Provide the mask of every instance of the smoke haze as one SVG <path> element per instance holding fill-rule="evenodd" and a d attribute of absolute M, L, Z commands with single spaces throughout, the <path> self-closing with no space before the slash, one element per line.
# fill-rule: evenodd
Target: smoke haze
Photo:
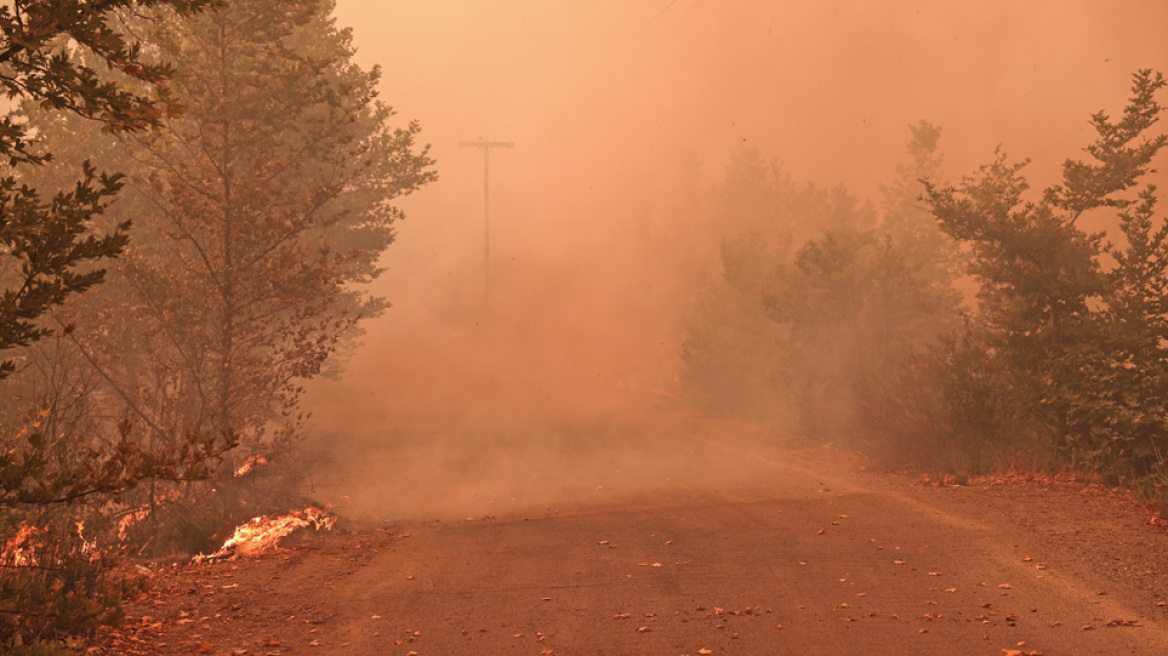
<path fill-rule="evenodd" d="M 697 454 L 669 441 L 695 424 L 669 424 L 653 415 L 677 389 L 684 313 L 696 289 L 717 272 L 718 228 L 698 221 L 685 196 L 718 181 L 732 149 L 744 143 L 783 163 L 796 178 L 874 198 L 902 157 L 909 123 L 924 118 L 942 127 L 946 174 L 957 177 L 988 161 L 999 142 L 1014 158 L 1031 157 L 1035 187 L 1053 181 L 1060 163 L 1090 141 L 1089 114 L 1103 108 L 1118 114 L 1136 69 L 1168 70 L 1168 4 L 1160 2 L 868 2 L 659 0 L 552 3 L 535 0 L 395 2 L 339 0 L 337 24 L 352 27 L 358 63 L 383 67 L 382 98 L 403 120 L 420 120 L 441 177 L 403 204 L 408 216 L 383 263 L 387 271 L 373 287 L 395 306 L 373 322 L 340 379 L 313 382 L 307 399 L 321 447 L 333 460 L 321 491 L 362 516 L 471 515 L 504 507 L 536 507 L 604 486 L 664 483 L 695 476 Z M 458 143 L 481 138 L 516 143 L 491 155 L 492 298 L 489 313 L 482 310 L 482 155 Z M 685 161 L 696 162 L 696 178 L 686 180 Z"/>

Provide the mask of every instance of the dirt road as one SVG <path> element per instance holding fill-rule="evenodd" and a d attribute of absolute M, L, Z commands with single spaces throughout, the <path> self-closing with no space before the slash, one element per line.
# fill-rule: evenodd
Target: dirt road
<path fill-rule="evenodd" d="M 154 593 L 130 608 L 132 629 L 117 646 L 126 651 L 165 654 L 543 655 L 858 654 L 1021 654 L 1070 655 L 1168 654 L 1168 615 L 1165 565 L 1168 537 L 1128 501 L 1105 492 L 1030 483 L 930 488 L 893 475 L 861 471 L 855 459 L 840 460 L 816 448 L 793 449 L 769 440 L 696 432 L 668 448 L 687 457 L 654 459 L 655 446 L 640 445 L 614 468 L 599 467 L 582 475 L 574 494 L 560 493 L 551 507 L 517 497 L 551 483 L 539 474 L 506 490 L 514 501 L 495 512 L 365 522 L 326 536 L 310 536 L 286 553 L 255 560 L 183 567 L 160 574 Z"/>

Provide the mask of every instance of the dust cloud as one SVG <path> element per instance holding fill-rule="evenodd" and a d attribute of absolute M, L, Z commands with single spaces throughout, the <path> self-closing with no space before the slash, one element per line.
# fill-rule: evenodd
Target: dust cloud
<path fill-rule="evenodd" d="M 1032 157 L 1035 186 L 1048 182 L 1091 136 L 1087 116 L 1101 108 L 1119 111 L 1135 69 L 1168 69 L 1162 27 L 1168 23 L 1168 4 L 1153 0 L 1136 2 L 948 3 L 925 1 L 600 0 L 588 3 L 339 0 L 336 21 L 351 28 L 361 65 L 383 67 L 382 98 L 405 120 L 418 120 L 438 162 L 439 180 L 402 204 L 408 216 L 373 288 L 394 306 L 373 322 L 339 378 L 312 382 L 306 402 L 314 415 L 312 448 L 323 461 L 316 492 L 354 518 L 457 517 L 535 509 L 651 486 L 727 484 L 739 473 L 711 470 L 702 432 L 722 430 L 676 403 L 684 315 L 697 290 L 718 272 L 719 232 L 692 201 L 719 178 L 733 149 L 746 143 L 802 179 L 872 197 L 901 157 L 909 123 L 924 118 L 942 127 L 947 173 L 959 176 L 988 160 L 999 142 L 1015 157 Z M 491 155 L 491 299 L 485 309 L 482 273 L 482 154 L 459 143 L 480 138 L 515 142 Z"/>

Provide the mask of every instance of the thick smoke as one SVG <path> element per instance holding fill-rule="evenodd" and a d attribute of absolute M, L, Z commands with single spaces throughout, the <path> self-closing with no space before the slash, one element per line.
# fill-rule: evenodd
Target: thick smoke
<path fill-rule="evenodd" d="M 361 63 L 383 66 L 382 97 L 405 118 L 422 122 L 442 179 L 405 203 L 408 216 L 373 288 L 395 304 L 385 316 L 367 324 L 367 335 L 338 380 L 313 382 L 308 399 L 318 437 L 311 446 L 327 461 L 318 478 L 320 494 L 364 517 L 466 516 L 591 498 L 599 486 L 667 485 L 696 475 L 695 451 L 677 446 L 696 421 L 668 418 L 686 410 L 675 402 L 686 311 L 718 269 L 719 227 L 702 214 L 701 191 L 719 180 L 731 152 L 744 142 L 800 178 L 873 198 L 903 153 L 907 124 L 924 117 L 943 128 L 946 172 L 957 177 L 989 159 L 997 143 L 1018 157 L 1033 157 L 1036 187 L 1053 180 L 1059 164 L 1090 140 L 1087 116 L 1105 106 L 1117 114 L 1135 69 L 1168 67 L 1162 36 L 1168 6 L 1160 2 L 1068 3 L 1057 10 L 1005 1 L 957 5 L 924 1 L 822 2 L 607 1 L 571 4 L 524 1 L 385 3 L 340 0 L 336 20 L 352 27 Z M 516 142 L 491 156 L 492 297 L 484 309 L 482 273 L 482 156 L 458 143 L 482 137 Z"/>

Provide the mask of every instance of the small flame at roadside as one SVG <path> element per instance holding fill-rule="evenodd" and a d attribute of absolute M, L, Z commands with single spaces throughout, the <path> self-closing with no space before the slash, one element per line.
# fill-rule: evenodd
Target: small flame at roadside
<path fill-rule="evenodd" d="M 234 476 L 237 478 L 243 477 L 261 467 L 265 466 L 268 462 L 266 457 L 262 455 L 254 455 L 245 460 L 243 464 L 238 467 L 234 472 Z"/>
<path fill-rule="evenodd" d="M 309 507 L 302 512 L 295 511 L 287 515 L 272 517 L 257 517 L 237 527 L 233 535 L 215 553 L 208 555 L 198 554 L 194 559 L 195 563 L 223 559 L 237 556 L 251 557 L 275 551 L 282 539 L 297 529 L 312 526 L 317 530 L 330 530 L 337 519 L 327 515 L 327 510 Z"/>

